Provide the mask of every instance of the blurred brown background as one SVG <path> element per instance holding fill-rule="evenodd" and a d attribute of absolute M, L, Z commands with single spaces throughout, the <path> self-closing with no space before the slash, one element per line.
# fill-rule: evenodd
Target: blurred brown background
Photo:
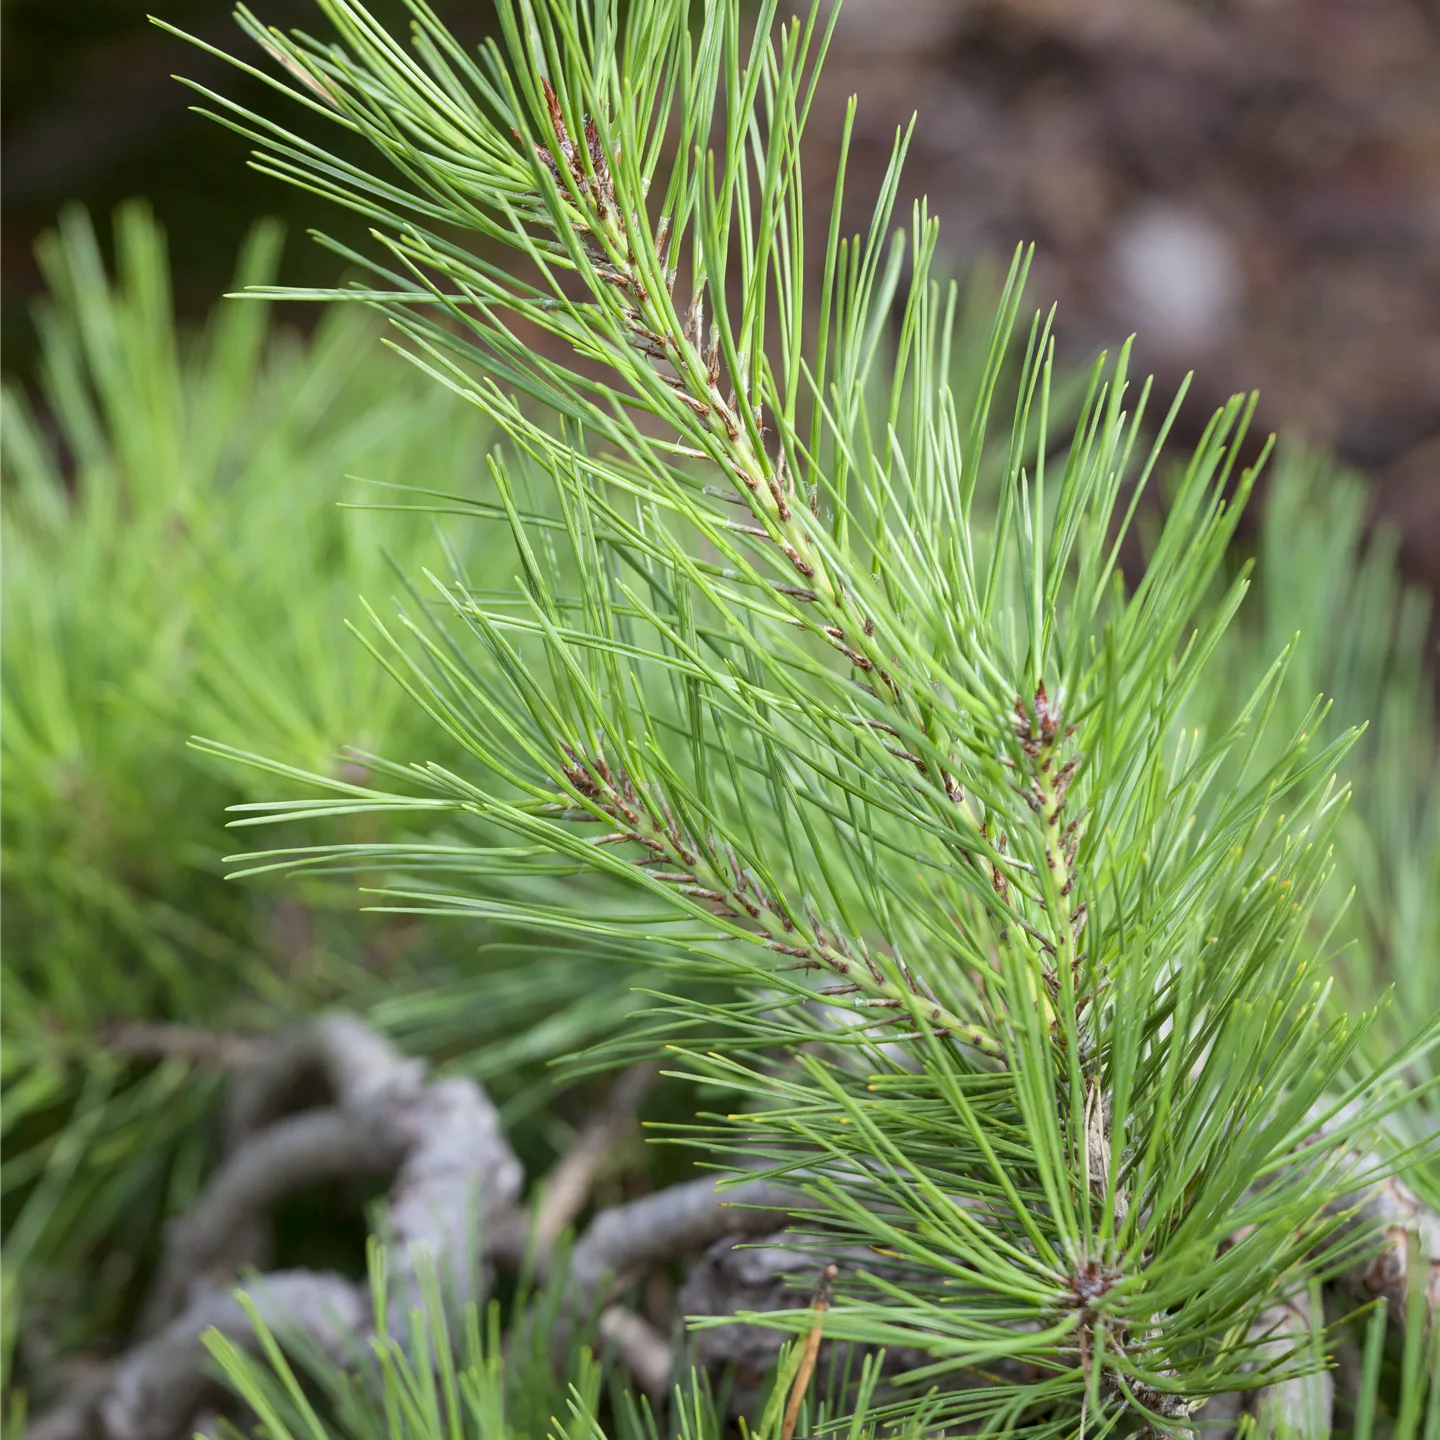
<path fill-rule="evenodd" d="M 1327 444 L 1373 476 L 1379 512 L 1401 526 L 1406 568 L 1440 590 L 1440 0 L 847 0 L 806 172 L 810 187 L 826 185 L 845 96 L 862 97 L 849 191 L 858 225 L 898 125 L 920 110 L 906 190 L 927 195 L 958 266 L 1032 239 L 1038 248 L 1031 300 L 1058 300 L 1061 345 L 1076 360 L 1137 329 L 1141 364 L 1172 384 L 1186 367 L 1197 369 L 1196 424 L 1205 405 L 1236 389 L 1260 388 L 1262 424 Z M 191 116 L 172 71 L 257 100 L 260 88 L 145 23 L 146 0 L 14 0 L 4 9 L 4 368 L 25 375 L 34 361 L 26 309 L 39 282 L 30 247 L 66 199 L 79 198 L 101 214 L 129 194 L 149 195 L 169 230 L 181 304 L 198 312 L 223 287 L 239 236 L 257 213 L 345 233 L 343 217 L 244 168 L 245 143 Z M 149 0 L 148 8 L 212 43 L 230 47 L 239 39 L 221 0 Z M 488 26 L 488 0 L 451 0 L 436 7 L 466 40 L 479 40 Z M 287 250 L 287 280 L 330 281 L 334 261 L 297 239 Z M 311 0 L 264 0 L 256 9 L 271 23 L 323 30 Z M 370 7 L 398 18 L 399 0 Z"/>

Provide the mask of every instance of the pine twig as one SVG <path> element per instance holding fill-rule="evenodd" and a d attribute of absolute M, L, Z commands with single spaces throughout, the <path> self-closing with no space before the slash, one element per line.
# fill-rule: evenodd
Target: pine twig
<path fill-rule="evenodd" d="M 600 1339 L 610 1347 L 643 1393 L 655 1398 L 662 1397 L 669 1387 L 672 1371 L 671 1347 L 668 1338 L 646 1319 L 632 1310 L 617 1304 L 609 1306 L 600 1314 L 597 1328 Z"/>
<path fill-rule="evenodd" d="M 812 1381 L 823 1333 L 823 1316 L 829 1307 L 832 1283 L 838 1275 L 838 1266 L 831 1262 L 822 1272 L 814 1293 L 811 1306 L 815 1319 L 807 1335 L 801 1362 L 793 1381 L 782 1422 L 781 1440 L 793 1440 L 803 1402 Z"/>
<path fill-rule="evenodd" d="M 595 1181 L 617 1142 L 634 1126 L 636 1112 L 660 1071 L 658 1065 L 648 1062 L 628 1069 L 616 1083 L 604 1106 L 588 1121 L 548 1176 L 534 1223 L 535 1242 L 548 1249 L 584 1208 Z"/>
<path fill-rule="evenodd" d="M 113 1026 L 101 1036 L 105 1048 L 139 1059 L 182 1059 L 204 1066 L 228 1070 L 243 1070 L 257 1063 L 264 1045 L 263 1040 L 252 1036 L 215 1032 L 191 1025 L 131 1022 Z"/>

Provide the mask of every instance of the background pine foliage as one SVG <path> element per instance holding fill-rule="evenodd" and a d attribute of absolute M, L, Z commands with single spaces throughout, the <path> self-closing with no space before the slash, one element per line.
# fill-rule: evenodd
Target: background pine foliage
<path fill-rule="evenodd" d="M 192 1046 L 159 1058 L 131 1022 L 174 1022 L 221 1031 L 269 1031 L 342 996 L 434 1056 L 458 1055 L 525 1114 L 556 1091 L 543 1062 L 614 1026 L 635 1005 L 622 974 L 599 984 L 591 971 L 456 927 L 439 934 L 357 918 L 351 882 L 238 887 L 224 880 L 225 806 L 257 793 L 245 769 L 216 765 L 186 746 L 193 727 L 336 773 L 358 773 L 353 748 L 436 753 L 425 720 L 343 627 L 363 593 L 381 602 L 446 551 L 430 517 L 338 507 L 347 472 L 386 482 L 447 482 L 480 471 L 489 433 L 482 419 L 383 354 L 376 325 L 357 311 L 328 315 L 310 339 L 272 327 L 265 305 L 222 305 L 203 336 L 177 336 L 171 321 L 163 236 L 138 205 L 116 215 L 117 276 L 107 279 L 90 221 L 75 212 L 41 252 L 53 291 L 41 318 L 46 380 L 39 407 L 7 388 L 4 421 L 4 1190 L 7 1363 L 22 1332 L 34 1358 L 79 1351 L 123 1331 L 154 1261 L 160 1222 L 188 1207 L 212 1161 L 212 1122 L 224 1085 L 204 1028 Z M 238 265 L 238 284 L 264 282 L 277 258 L 279 233 L 262 225 Z M 537 1164 L 567 1133 L 561 1117 L 531 1130 Z M 445 542 L 467 554 L 475 530 L 455 522 Z"/>

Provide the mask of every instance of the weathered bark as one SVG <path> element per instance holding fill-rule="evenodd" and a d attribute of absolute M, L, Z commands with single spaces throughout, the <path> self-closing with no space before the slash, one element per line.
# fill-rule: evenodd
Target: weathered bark
<path fill-rule="evenodd" d="M 395 1252 L 389 1285 L 391 1334 L 407 1334 L 409 1311 L 421 1302 L 416 1259 L 426 1252 L 455 1303 L 476 1299 L 485 1275 L 473 1228 L 514 1209 L 524 1177 L 491 1103 L 477 1083 L 459 1078 L 426 1084 L 423 1068 L 351 1016 L 332 1013 L 262 1048 L 237 1089 L 228 1127 L 230 1152 L 190 1213 L 171 1226 L 160 1271 L 144 1311 L 140 1343 L 120 1358 L 103 1383 L 74 1396 L 30 1426 L 34 1440 L 178 1440 L 212 1388 L 205 1376 L 202 1331 L 213 1326 L 240 1344 L 253 1341 L 252 1326 L 232 1292 L 242 1268 L 258 1257 L 273 1208 L 288 1194 L 324 1179 L 381 1174 L 390 1176 L 389 1217 Z M 297 1271 L 256 1276 L 244 1282 L 263 1319 L 276 1330 L 298 1332 L 336 1361 L 363 1354 L 371 1313 L 367 1291 L 334 1275 Z M 292 1114 L 284 1112 L 307 1087 L 324 1104 Z"/>

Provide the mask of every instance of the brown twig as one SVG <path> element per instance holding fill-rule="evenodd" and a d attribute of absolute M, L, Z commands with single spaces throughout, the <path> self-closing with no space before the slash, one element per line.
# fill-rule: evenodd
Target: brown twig
<path fill-rule="evenodd" d="M 556 1164 L 545 1183 L 532 1230 L 537 1245 L 548 1249 L 581 1213 L 604 1166 L 609 1161 L 616 1143 L 633 1127 L 637 1110 L 659 1073 L 659 1064 L 645 1063 L 631 1067 L 618 1080 L 602 1108 L 584 1125 L 573 1143 Z"/>
<path fill-rule="evenodd" d="M 672 1369 L 671 1347 L 668 1338 L 640 1314 L 619 1305 L 610 1305 L 600 1314 L 597 1329 L 601 1339 L 631 1375 L 638 1389 L 653 1398 L 661 1398 L 669 1387 Z"/>
<path fill-rule="evenodd" d="M 112 1027 L 103 1033 L 102 1042 L 107 1049 L 139 1059 L 184 1059 L 203 1066 L 231 1070 L 242 1070 L 256 1063 L 263 1049 L 263 1041 L 255 1037 L 209 1031 L 197 1026 L 170 1024 L 124 1023 Z"/>
<path fill-rule="evenodd" d="M 815 1318 L 807 1335 L 801 1362 L 793 1381 L 782 1422 L 781 1440 L 793 1440 L 803 1401 L 810 1387 L 823 1334 L 823 1316 L 829 1307 L 831 1287 L 838 1274 L 838 1267 L 831 1262 L 822 1272 L 814 1293 L 811 1306 Z"/>

